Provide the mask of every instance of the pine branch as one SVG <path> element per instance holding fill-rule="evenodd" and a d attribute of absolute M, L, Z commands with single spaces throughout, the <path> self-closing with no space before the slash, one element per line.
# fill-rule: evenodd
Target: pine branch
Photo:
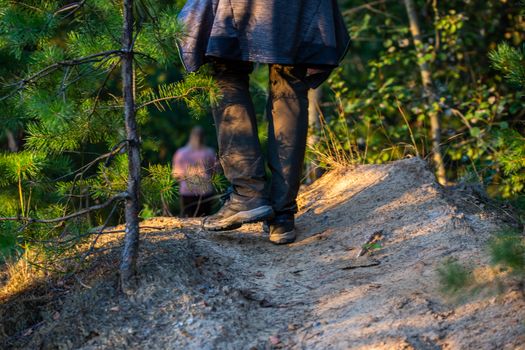
<path fill-rule="evenodd" d="M 512 84 L 520 86 L 525 86 L 525 57 L 523 49 L 511 47 L 508 43 L 503 43 L 489 53 L 489 57 L 492 63 L 492 66 L 503 73 L 505 78 Z"/>
<path fill-rule="evenodd" d="M 16 87 L 12 92 L 7 95 L 0 97 L 0 101 L 6 100 L 11 97 L 19 91 L 24 89 L 28 85 L 37 81 L 47 76 L 61 68 L 65 67 L 69 67 L 81 65 L 89 63 L 100 62 L 106 60 L 111 57 L 116 55 L 120 55 L 124 52 L 121 50 L 111 50 L 102 52 L 86 56 L 85 57 L 57 62 L 45 68 L 28 77 L 17 82 L 7 86 L 14 86 Z"/>
<path fill-rule="evenodd" d="M 160 97 L 154 99 L 137 106 L 137 109 L 141 109 L 147 106 L 154 104 L 158 107 L 159 106 L 161 102 L 165 102 L 173 100 L 183 100 L 192 96 L 192 94 L 199 92 L 203 92 L 207 90 L 207 88 L 205 87 L 192 87 L 186 91 L 186 93 L 178 95 L 171 95 Z"/>
<path fill-rule="evenodd" d="M 107 159 L 105 165 L 108 166 L 112 158 L 121 151 L 124 146 L 128 143 L 128 140 L 124 140 L 115 145 L 111 151 L 104 154 L 98 157 L 91 162 L 89 163 L 77 170 L 78 173 L 79 171 L 83 173 L 89 169 L 92 166 L 101 160 L 106 159 Z"/>
<path fill-rule="evenodd" d="M 39 219 L 28 217 L 0 217 L 0 222 L 5 221 L 21 221 L 29 223 L 40 223 L 44 224 L 55 223 L 63 222 L 74 218 L 88 214 L 88 213 L 106 208 L 117 200 L 127 199 L 128 195 L 125 191 L 112 197 L 104 203 L 97 205 L 92 206 L 68 215 L 62 217 L 49 219 Z"/>
<path fill-rule="evenodd" d="M 160 110 L 165 110 L 165 106 L 170 107 L 168 102 L 173 100 L 182 101 L 188 106 L 191 112 L 196 116 L 202 115 L 206 111 L 206 107 L 210 105 L 216 105 L 222 96 L 214 80 L 210 77 L 197 74 L 188 74 L 183 81 L 158 86 L 157 90 L 149 89 L 143 91 L 138 100 L 137 110 L 153 104 Z"/>

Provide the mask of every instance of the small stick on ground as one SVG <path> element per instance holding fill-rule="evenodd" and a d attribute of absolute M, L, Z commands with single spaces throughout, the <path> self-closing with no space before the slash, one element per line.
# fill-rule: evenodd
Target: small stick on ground
<path fill-rule="evenodd" d="M 383 239 L 383 232 L 384 231 L 381 230 L 374 232 L 363 245 L 356 257 L 357 258 L 358 258 L 366 254 L 371 251 L 371 246 L 377 243 Z"/>

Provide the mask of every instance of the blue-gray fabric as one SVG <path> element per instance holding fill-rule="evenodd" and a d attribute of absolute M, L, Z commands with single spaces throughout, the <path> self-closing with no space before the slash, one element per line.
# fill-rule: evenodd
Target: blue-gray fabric
<path fill-rule="evenodd" d="M 179 45 L 183 61 L 188 71 L 195 71 L 211 57 L 216 57 L 225 59 L 278 64 L 304 64 L 310 66 L 336 67 L 346 52 L 349 42 L 349 36 L 336 0 L 188 0 L 180 13 L 179 18 L 186 26 L 186 35 Z"/>

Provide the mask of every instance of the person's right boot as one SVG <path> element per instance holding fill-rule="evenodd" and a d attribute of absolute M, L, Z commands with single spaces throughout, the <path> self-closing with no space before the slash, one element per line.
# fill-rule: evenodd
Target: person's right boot
<path fill-rule="evenodd" d="M 241 199 L 234 195 L 233 194 L 230 198 L 216 214 L 204 218 L 202 225 L 205 230 L 212 231 L 224 231 L 233 230 L 239 228 L 244 224 L 249 223 L 253 223 L 272 219 L 274 215 L 273 210 L 266 199 L 260 198 L 254 198 L 247 200 Z"/>
<path fill-rule="evenodd" d="M 296 239 L 297 233 L 296 235 L 295 225 L 294 214 L 290 213 L 277 213 L 274 218 L 265 222 L 263 227 L 264 231 L 269 233 L 269 240 L 273 243 L 279 245 L 293 243 Z"/>

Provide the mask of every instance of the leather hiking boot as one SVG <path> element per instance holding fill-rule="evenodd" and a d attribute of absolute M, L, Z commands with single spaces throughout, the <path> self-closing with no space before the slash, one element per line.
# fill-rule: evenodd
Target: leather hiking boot
<path fill-rule="evenodd" d="M 232 196 L 216 214 L 204 218 L 202 225 L 204 230 L 213 231 L 227 231 L 236 229 L 247 223 L 253 223 L 271 219 L 273 218 L 274 213 L 272 208 L 265 199 L 255 198 L 245 201 Z"/>
<path fill-rule="evenodd" d="M 272 220 L 268 220 L 263 227 L 263 231 L 266 225 L 269 231 L 269 239 L 272 243 L 277 244 L 286 244 L 293 243 L 296 239 L 296 234 L 294 222 L 294 214 L 290 214 L 277 214 Z"/>

